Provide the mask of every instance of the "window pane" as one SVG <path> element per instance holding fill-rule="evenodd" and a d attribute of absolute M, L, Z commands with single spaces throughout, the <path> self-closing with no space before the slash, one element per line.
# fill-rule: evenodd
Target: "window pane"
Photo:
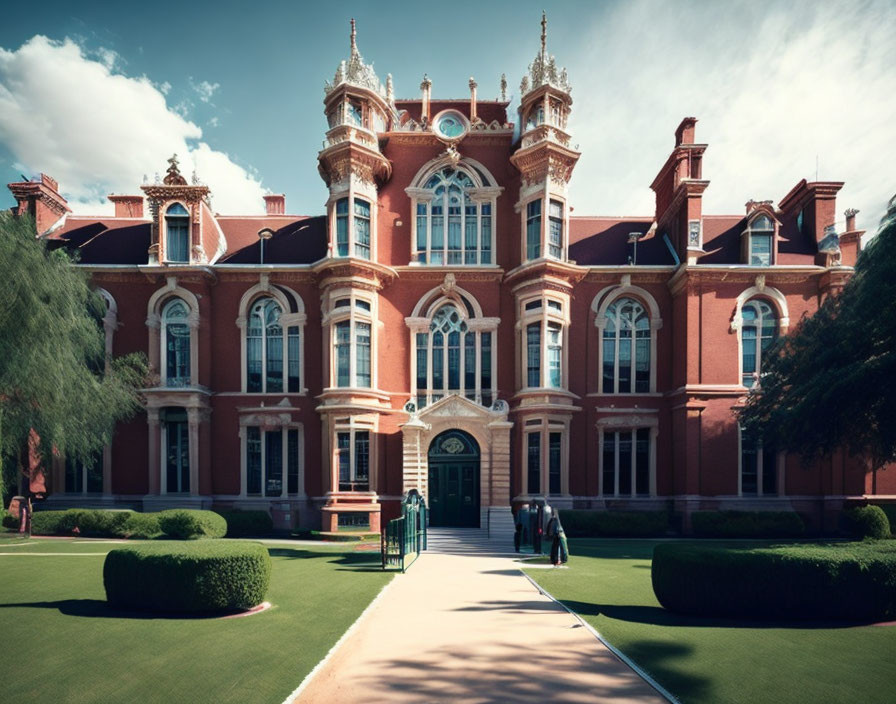
<path fill-rule="evenodd" d="M 370 259 L 370 204 L 366 201 L 357 198 L 354 200 L 355 256 L 366 259 Z"/>
<path fill-rule="evenodd" d="M 609 496 L 615 495 L 615 476 L 616 472 L 615 463 L 615 456 L 617 432 L 605 432 L 603 436 L 603 449 L 602 466 L 603 472 L 602 495 Z"/>
<path fill-rule="evenodd" d="M 417 379 L 416 384 L 418 390 L 424 390 L 428 388 L 427 368 L 428 352 L 428 343 L 429 335 L 425 333 L 416 333 L 416 349 Z"/>
<path fill-rule="evenodd" d="M 548 252 L 551 257 L 561 258 L 562 253 L 563 235 L 563 204 L 552 199 L 549 204 L 549 211 Z"/>
<path fill-rule="evenodd" d="M 608 339 L 605 332 L 603 343 L 603 393 L 613 393 L 616 391 L 615 386 L 615 338 Z"/>
<path fill-rule="evenodd" d="M 540 447 L 541 434 L 538 431 L 533 433 L 527 433 L 527 493 L 532 494 L 541 494 L 540 477 L 541 466 Z"/>
<path fill-rule="evenodd" d="M 464 337 L 464 387 L 468 393 L 468 398 L 470 392 L 474 392 L 476 384 L 476 354 L 475 346 L 476 338 L 475 333 L 467 333 Z"/>
<path fill-rule="evenodd" d="M 288 328 L 288 392 L 301 392 L 301 381 L 299 372 L 300 352 L 300 347 L 299 326 L 292 326 Z"/>
<path fill-rule="evenodd" d="M 421 261 L 425 261 L 425 254 L 427 246 L 428 226 L 427 207 L 426 203 L 417 203 L 417 214 L 416 225 L 417 229 L 416 236 L 416 248 L 418 253 L 422 253 L 417 257 Z"/>
<path fill-rule="evenodd" d="M 483 405 L 490 406 L 493 401 L 491 394 L 492 379 L 491 358 L 491 340 L 492 334 L 489 332 L 484 332 L 480 334 L 480 384 L 482 392 L 482 401 Z"/>
<path fill-rule="evenodd" d="M 541 346 L 541 323 L 527 325 L 527 386 L 533 388 L 541 386 L 541 381 L 540 368 L 541 362 L 540 358 Z"/>
<path fill-rule="evenodd" d="M 350 349 L 351 345 L 350 332 L 350 321 L 343 321 L 336 324 L 336 385 L 339 387 L 346 387 L 350 386 Z"/>
<path fill-rule="evenodd" d="M 340 490 L 350 490 L 351 474 L 351 457 L 350 432 L 341 432 L 337 434 L 337 455 L 339 478 L 339 486 Z"/>
<path fill-rule="evenodd" d="M 638 337 L 636 340 L 636 359 L 635 370 L 636 368 L 635 391 L 638 393 L 645 393 L 649 392 L 650 375 L 650 340 L 649 333 L 647 337 Z"/>
<path fill-rule="evenodd" d="M 282 492 L 283 466 L 282 430 L 265 432 L 265 496 L 280 496 Z"/>
<path fill-rule="evenodd" d="M 618 364 L 619 384 L 618 392 L 622 393 L 631 393 L 632 390 L 631 385 L 632 341 L 632 334 L 630 329 L 621 329 L 619 332 L 619 360 Z"/>
<path fill-rule="evenodd" d="M 769 266 L 771 263 L 771 249 L 772 235 L 761 235 L 753 233 L 750 237 L 751 251 L 750 264 L 754 266 Z"/>
<path fill-rule="evenodd" d="M 266 341 L 267 345 L 267 392 L 281 392 L 283 389 L 283 341 L 282 328 L 276 325 L 276 328 L 269 328 Z"/>
<path fill-rule="evenodd" d="M 742 370 L 743 374 L 742 381 L 743 385 L 747 387 L 752 387 L 756 379 L 756 328 L 751 325 L 742 327 Z"/>
<path fill-rule="evenodd" d="M 541 250 L 541 200 L 535 200 L 527 204 L 526 248 L 526 259 L 529 260 L 539 258 Z"/>
<path fill-rule="evenodd" d="M 491 244 L 492 234 L 491 230 L 492 226 L 491 221 L 491 204 L 481 204 L 481 231 L 480 254 L 480 260 L 482 264 L 487 264 L 491 263 Z"/>
<path fill-rule="evenodd" d="M 355 482 L 364 485 L 368 484 L 369 478 L 369 431 L 359 431 L 355 433 L 355 473 L 354 478 Z M 367 486 L 357 487 L 366 490 Z"/>
<path fill-rule="evenodd" d="M 561 491 L 561 446 L 562 434 L 553 432 L 549 434 L 549 453 L 548 457 L 549 463 L 549 493 L 558 495 Z"/>
<path fill-rule="evenodd" d="M 298 429 L 289 429 L 287 440 L 287 463 L 288 483 L 287 490 L 289 494 L 295 494 L 299 493 L 299 446 Z"/>
<path fill-rule="evenodd" d="M 184 412 L 171 414 L 165 424 L 166 446 L 166 476 L 168 493 L 176 493 L 189 492 L 189 455 L 188 426 Z"/>
<path fill-rule="evenodd" d="M 561 335 L 561 329 L 559 324 L 553 323 L 549 323 L 547 332 L 548 336 L 548 349 L 547 347 L 548 363 L 549 385 L 554 388 L 559 388 L 562 386 L 561 361 L 562 354 Z"/>
<path fill-rule="evenodd" d="M 257 427 L 246 427 L 246 442 L 247 494 L 261 494 L 261 442 L 260 429 Z"/>
<path fill-rule="evenodd" d="M 649 468 L 650 446 L 650 429 L 646 428 L 641 428 L 636 431 L 636 495 L 649 495 L 650 489 L 650 472 Z"/>
<path fill-rule="evenodd" d="M 433 347 L 432 356 L 432 370 L 433 388 L 439 390 L 444 389 L 444 335 L 440 332 L 434 332 L 432 343 Z"/>
<path fill-rule="evenodd" d="M 344 198 L 337 201 L 336 206 L 336 234 L 337 256 L 344 257 L 348 256 L 348 199 Z"/>
<path fill-rule="evenodd" d="M 619 495 L 628 496 L 632 494 L 632 478 L 631 474 L 633 457 L 632 436 L 632 431 L 622 431 L 618 433 L 619 437 Z"/>
<path fill-rule="evenodd" d="M 356 385 L 359 387 L 370 387 L 371 383 L 370 341 L 370 325 L 366 323 L 355 323 L 356 333 L 357 353 L 356 364 Z"/>
<path fill-rule="evenodd" d="M 460 387 L 460 336 L 458 332 L 452 332 L 447 335 L 448 343 L 448 389 L 457 391 Z"/>

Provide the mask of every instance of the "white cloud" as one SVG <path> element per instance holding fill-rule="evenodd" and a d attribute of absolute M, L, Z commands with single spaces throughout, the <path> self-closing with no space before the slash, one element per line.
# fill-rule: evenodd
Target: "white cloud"
<path fill-rule="evenodd" d="M 709 143 L 702 174 L 712 182 L 704 197 L 704 213 L 738 214 L 750 198 L 780 200 L 802 177 L 814 181 L 817 155 L 819 179 L 846 181 L 838 199 L 838 225 L 842 226 L 845 207 L 860 208 L 859 225 L 873 231 L 896 187 L 891 161 L 896 149 L 896 41 L 896 15 L 890 2 L 855 5 L 767 3 L 758 4 L 641 2 L 622 4 L 589 34 L 601 40 L 580 56 L 566 57 L 561 47 L 554 47 L 559 62 L 568 64 L 575 91 L 571 130 L 583 153 L 571 185 L 574 204 L 581 213 L 652 214 L 654 200 L 648 186 L 672 149 L 674 130 L 683 116 L 698 116 L 697 141 Z"/>
<path fill-rule="evenodd" d="M 216 127 L 220 126 L 220 120 L 218 116 L 213 116 L 210 120 L 209 118 L 208 125 L 211 127 Z"/>
<path fill-rule="evenodd" d="M 192 88 L 197 94 L 201 102 L 205 103 L 209 103 L 214 94 L 220 87 L 220 83 L 211 83 L 204 80 L 197 83 L 190 79 L 190 84 Z"/>
<path fill-rule="evenodd" d="M 113 209 L 104 197 L 109 193 L 136 193 L 144 174 L 164 173 L 166 159 L 176 152 L 180 158 L 182 171 L 188 179 L 195 165 L 201 180 L 210 186 L 217 210 L 226 213 L 263 213 L 261 181 L 222 152 L 216 151 L 200 140 L 203 130 L 167 105 L 164 93 L 146 77 L 134 78 L 113 72 L 107 63 L 90 59 L 74 41 L 56 42 L 37 35 L 15 51 L 0 50 L 0 139 L 29 173 L 45 172 L 57 179 L 74 212 L 109 213 Z"/>

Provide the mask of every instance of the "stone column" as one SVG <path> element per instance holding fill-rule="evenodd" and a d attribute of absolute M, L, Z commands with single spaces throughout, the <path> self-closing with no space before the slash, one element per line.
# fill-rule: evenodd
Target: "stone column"
<path fill-rule="evenodd" d="M 431 426 L 421 421 L 416 415 L 412 415 L 410 420 L 401 426 L 403 437 L 403 467 L 402 488 L 403 494 L 412 489 L 417 489 L 428 502 L 428 461 L 427 454 L 428 450 L 423 435 L 431 430 Z"/>
<path fill-rule="evenodd" d="M 199 460 L 200 456 L 199 447 L 199 428 L 201 421 L 201 409 L 197 408 L 187 408 L 188 422 L 188 432 L 190 475 L 190 495 L 195 496 L 199 495 Z"/>
<path fill-rule="evenodd" d="M 510 506 L 510 490 L 511 486 L 510 465 L 510 453 L 511 431 L 514 424 L 509 421 L 504 420 L 489 422 L 488 427 L 491 434 L 491 468 L 489 505 L 505 507 Z"/>
<path fill-rule="evenodd" d="M 159 409 L 155 408 L 147 408 L 148 438 L 148 489 L 147 493 L 153 495 L 159 495 L 161 491 L 160 479 L 161 477 L 160 454 L 160 447 L 161 441 L 159 417 Z"/>

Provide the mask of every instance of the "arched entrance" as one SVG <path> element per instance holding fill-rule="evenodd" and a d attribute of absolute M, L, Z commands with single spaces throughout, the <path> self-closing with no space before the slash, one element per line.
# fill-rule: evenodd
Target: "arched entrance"
<path fill-rule="evenodd" d="M 432 440 L 428 453 L 430 526 L 456 526 L 479 527 L 480 521 L 480 450 L 476 441 L 466 432 L 454 429 L 443 432 Z"/>

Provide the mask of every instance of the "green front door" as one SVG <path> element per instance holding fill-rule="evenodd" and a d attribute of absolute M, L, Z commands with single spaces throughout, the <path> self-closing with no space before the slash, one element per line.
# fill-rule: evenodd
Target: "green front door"
<path fill-rule="evenodd" d="M 479 509 L 479 448 L 471 437 L 461 431 L 449 431 L 440 435 L 433 441 L 429 453 L 429 509 L 431 526 L 449 526 L 478 527 L 480 522 Z"/>

